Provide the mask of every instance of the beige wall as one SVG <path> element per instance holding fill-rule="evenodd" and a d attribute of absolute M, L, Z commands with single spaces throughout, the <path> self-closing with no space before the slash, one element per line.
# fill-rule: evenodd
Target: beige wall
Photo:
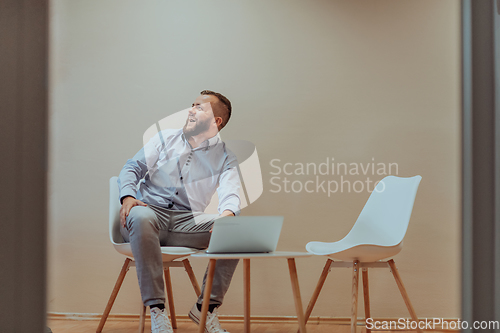
<path fill-rule="evenodd" d="M 155 122 L 190 105 L 200 90 L 211 89 L 226 94 L 233 102 L 234 116 L 221 134 L 224 139 L 245 139 L 257 145 L 265 187 L 262 196 L 242 213 L 246 215 L 285 215 L 285 221 L 278 250 L 303 250 L 308 240 L 337 241 L 349 231 L 370 193 L 346 193 L 273 193 L 271 160 L 280 159 L 281 163 L 321 163 L 333 157 L 337 163 L 397 163 L 399 176 L 423 175 L 403 250 L 395 258 L 419 317 L 458 317 L 460 297 L 460 150 L 459 0 L 451 0 L 263 1 L 73 1 L 53 0 L 52 4 L 51 93 L 49 286 L 48 307 L 49 312 L 96 313 L 102 312 L 124 259 L 110 245 L 107 229 L 108 181 L 141 146 L 143 132 Z M 295 315 L 285 261 L 268 261 L 252 263 L 252 313 L 256 315 Z M 350 269 L 331 273 L 313 315 L 348 317 L 350 310 Z M 407 312 L 389 271 L 373 271 L 371 275 L 372 316 L 407 317 Z M 305 304 L 310 298 L 325 258 L 298 259 L 299 278 Z M 113 310 L 117 313 L 137 313 L 140 304 L 135 270 L 131 270 Z M 196 300 L 182 269 L 173 271 L 177 309 L 183 315 Z M 239 266 L 221 313 L 242 314 L 242 270 Z M 206 264 L 205 260 L 191 259 L 200 280 Z M 314 176 L 291 175 L 288 180 L 305 182 Z M 346 181 L 366 180 L 366 176 L 345 175 Z M 320 176 L 322 180 L 341 180 L 338 175 Z M 368 175 L 374 181 L 384 177 Z"/>

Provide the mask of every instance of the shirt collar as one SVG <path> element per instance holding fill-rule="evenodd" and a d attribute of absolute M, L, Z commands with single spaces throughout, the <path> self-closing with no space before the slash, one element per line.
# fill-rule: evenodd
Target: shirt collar
<path fill-rule="evenodd" d="M 216 135 L 204 141 L 196 148 L 194 149 L 199 149 L 204 148 L 208 150 L 210 147 L 215 145 L 218 144 L 221 139 L 219 133 L 216 134 Z M 181 129 L 182 133 L 181 136 L 184 141 L 189 144 L 189 143 L 182 130 Z"/>

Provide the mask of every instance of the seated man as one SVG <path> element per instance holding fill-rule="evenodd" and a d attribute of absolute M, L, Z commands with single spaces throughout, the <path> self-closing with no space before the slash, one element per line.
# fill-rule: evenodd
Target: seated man
<path fill-rule="evenodd" d="M 136 265 L 143 305 L 150 306 L 152 333 L 173 332 L 169 319 L 165 312 L 165 300 L 162 259 L 160 246 L 183 246 L 197 248 L 207 248 L 209 243 L 211 229 L 215 219 L 224 216 L 233 216 L 239 213 L 240 205 L 240 183 L 236 158 L 226 147 L 217 133 L 227 124 L 231 114 L 231 105 L 229 100 L 221 94 L 206 90 L 196 99 L 191 108 L 186 122 L 183 128 L 174 130 L 170 129 L 159 132 L 131 159 L 127 161 L 120 174 L 118 181 L 122 206 L 120 211 L 121 225 L 121 232 L 125 240 L 130 242 Z M 217 260 L 205 332 L 213 333 L 226 332 L 220 328 L 216 308 L 221 305 L 239 260 Z M 206 273 L 201 294 L 188 316 L 199 325 L 203 292 L 205 287 Z M 204 211 L 217 189 L 219 199 L 218 214 L 205 214 Z"/>

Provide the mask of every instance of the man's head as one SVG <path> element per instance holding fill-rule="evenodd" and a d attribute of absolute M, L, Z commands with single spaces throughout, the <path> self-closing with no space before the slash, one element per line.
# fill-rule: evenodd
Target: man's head
<path fill-rule="evenodd" d="M 223 95 L 219 93 L 208 90 L 204 90 L 199 94 L 202 96 L 214 96 L 217 100 L 212 105 L 213 112 L 215 117 L 220 117 L 222 121 L 218 127 L 219 131 L 224 127 L 225 127 L 229 120 L 231 116 L 232 111 L 231 102 Z"/>
<path fill-rule="evenodd" d="M 222 94 L 207 90 L 203 90 L 193 103 L 189 112 L 189 116 L 183 129 L 186 136 L 195 136 L 206 131 L 208 133 L 215 132 L 214 135 L 226 125 L 231 115 L 231 102 L 224 96 Z"/>

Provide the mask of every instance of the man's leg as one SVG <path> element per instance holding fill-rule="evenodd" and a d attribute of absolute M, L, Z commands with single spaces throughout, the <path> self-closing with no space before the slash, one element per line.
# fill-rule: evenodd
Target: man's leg
<path fill-rule="evenodd" d="M 135 206 L 130 211 L 129 215 L 126 220 L 126 228 L 121 227 L 121 232 L 125 241 L 130 242 L 136 265 L 137 274 L 141 293 L 142 300 L 145 306 L 161 304 L 165 304 L 165 297 L 163 279 L 163 266 L 160 245 L 160 230 L 167 230 L 167 224 L 162 216 L 158 216 L 154 210 L 149 206 L 145 207 L 141 206 Z"/>
<path fill-rule="evenodd" d="M 180 211 L 177 212 L 173 211 L 171 217 L 167 242 L 169 246 L 185 246 L 203 249 L 208 247 L 211 235 L 210 231 L 213 225 L 214 221 L 218 215 Z M 221 305 L 225 295 L 230 285 L 231 280 L 238 263 L 239 259 L 232 259 L 228 260 L 217 260 L 210 300 L 210 310 Z M 207 272 L 206 270 L 203 281 L 202 290 L 197 302 L 201 306 L 205 287 Z"/>
<path fill-rule="evenodd" d="M 225 295 L 230 285 L 231 280 L 238 263 L 240 259 L 218 259 L 216 264 L 210 299 L 210 311 L 214 308 L 219 307 L 222 303 Z M 208 267 L 203 279 L 202 291 L 197 301 L 199 311 L 201 311 L 201 307 L 203 300 L 204 291 L 205 287 L 208 269 Z"/>
<path fill-rule="evenodd" d="M 173 329 L 169 319 L 165 311 L 165 297 L 163 279 L 163 264 L 160 246 L 162 240 L 168 233 L 168 217 L 157 213 L 153 206 L 150 205 L 146 207 L 142 206 L 137 206 L 132 208 L 126 221 L 126 227 L 121 227 L 121 232 L 125 240 L 130 242 L 135 261 L 141 294 L 144 305 L 150 307 L 151 319 L 151 333 L 174 333 Z"/>

